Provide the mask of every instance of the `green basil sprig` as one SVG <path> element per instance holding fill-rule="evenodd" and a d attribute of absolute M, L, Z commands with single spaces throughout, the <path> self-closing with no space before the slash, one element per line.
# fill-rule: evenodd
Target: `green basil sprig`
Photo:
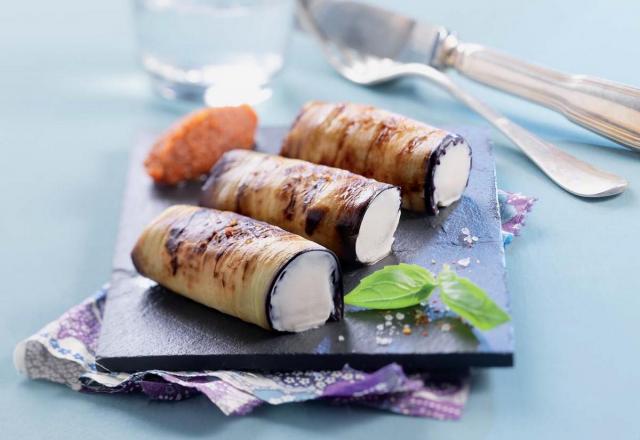
<path fill-rule="evenodd" d="M 448 265 L 444 265 L 442 270 L 437 278 L 427 269 L 417 265 L 400 263 L 402 264 L 387 266 L 362 279 L 357 287 L 345 296 L 344 300 L 346 304 L 370 309 L 380 309 L 384 310 L 404 308 L 416 305 L 427 300 L 434 290 L 438 290 L 442 302 L 454 312 L 474 326 L 481 330 L 489 330 L 510 320 L 509 315 L 493 302 L 486 292 L 467 278 L 459 277 Z"/>
<path fill-rule="evenodd" d="M 418 265 L 400 263 L 402 264 L 387 266 L 362 279 L 357 287 L 344 297 L 345 303 L 352 305 L 370 309 L 395 309 L 409 307 L 417 304 L 426 299 L 437 285 L 436 280 L 432 273 Z"/>
<path fill-rule="evenodd" d="M 440 298 L 444 304 L 475 327 L 481 330 L 489 330 L 510 320 L 509 315 L 504 311 L 488 296 L 486 292 L 467 278 L 457 276 L 457 274 L 445 265 L 438 276 L 438 283 Z"/>

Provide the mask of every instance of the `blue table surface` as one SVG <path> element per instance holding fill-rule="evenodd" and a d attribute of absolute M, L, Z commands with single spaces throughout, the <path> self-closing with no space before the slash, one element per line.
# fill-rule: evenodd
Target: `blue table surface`
<path fill-rule="evenodd" d="M 93 291 L 108 278 L 129 150 L 141 132 L 161 129 L 187 109 L 166 104 L 153 96 L 137 63 L 129 1 L 89 2 L 62 0 L 53 2 L 5 2 L 0 10 L 0 234 L 0 278 L 3 284 L 0 299 L 0 423 L 2 438 L 162 438 L 174 436 L 236 438 L 322 438 L 331 434 L 355 438 L 467 438 L 480 439 L 599 438 L 640 439 L 636 400 L 640 389 L 640 283 L 639 278 L 640 156 L 577 127 L 553 112 L 459 79 L 462 84 L 529 129 L 586 160 L 627 177 L 631 187 L 620 197 L 597 201 L 580 200 L 561 191 L 500 135 L 494 134 L 499 186 L 540 198 L 522 237 L 506 252 L 516 336 L 516 367 L 474 373 L 469 402 L 461 422 L 445 422 L 404 417 L 359 408 L 333 407 L 318 403 L 262 408 L 245 418 L 226 418 L 203 397 L 179 403 L 151 402 L 141 396 L 93 395 L 76 393 L 60 385 L 26 380 L 15 373 L 10 358 L 14 345 Z M 467 40 L 483 43 L 561 70 L 592 74 L 640 87 L 640 2 L 557 1 L 515 2 L 509 0 L 420 2 L 408 1 L 385 2 L 400 11 L 451 27 Z M 257 107 L 263 124 L 288 124 L 302 103 L 310 99 L 364 101 L 435 124 L 486 125 L 484 121 L 427 84 L 405 81 L 373 90 L 356 87 L 341 80 L 324 64 L 312 42 L 302 35 L 294 35 L 287 67 L 276 81 L 274 98 Z"/>

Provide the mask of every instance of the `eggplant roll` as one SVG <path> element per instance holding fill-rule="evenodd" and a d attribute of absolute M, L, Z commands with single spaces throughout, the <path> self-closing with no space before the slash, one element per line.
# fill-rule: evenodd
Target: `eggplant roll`
<path fill-rule="evenodd" d="M 305 105 L 296 119 L 282 145 L 281 155 L 344 169 L 401 187 L 403 208 L 434 215 L 438 213 L 438 208 L 448 206 L 460 198 L 467 184 L 471 165 L 471 149 L 461 136 L 382 110 L 369 106 L 354 104 L 336 104 L 317 102 L 310 102 Z"/>
<path fill-rule="evenodd" d="M 298 332 L 320 326 L 329 320 L 340 320 L 343 313 L 342 277 L 337 257 L 329 250 L 313 242 L 272 225 L 233 213 L 193 206 L 177 205 L 167 209 L 146 227 L 132 251 L 132 260 L 138 272 L 172 291 L 217 310 L 268 329 L 283 331 Z"/>
<path fill-rule="evenodd" d="M 200 204 L 207 207 L 232 211 L 273 224 L 314 241 L 330 249 L 347 262 L 373 263 L 388 255 L 391 249 L 399 219 L 401 199 L 399 187 L 375 181 L 347 171 L 298 160 L 244 150 L 233 150 L 224 154 L 213 168 L 203 190 Z"/>

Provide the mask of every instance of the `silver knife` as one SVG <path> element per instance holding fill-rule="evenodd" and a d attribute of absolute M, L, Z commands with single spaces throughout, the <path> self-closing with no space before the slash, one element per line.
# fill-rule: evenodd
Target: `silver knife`
<path fill-rule="evenodd" d="M 570 75 L 527 63 L 495 50 L 480 45 L 461 42 L 455 34 L 443 27 L 415 20 L 388 10 L 348 0 L 314 0 L 307 3 L 316 20 L 338 43 L 342 42 L 365 53 L 404 62 L 420 62 L 442 69 L 453 68 L 469 78 L 498 89 L 543 105 L 562 114 L 575 123 L 630 148 L 640 151 L 640 89 L 602 79 L 580 75 Z"/>

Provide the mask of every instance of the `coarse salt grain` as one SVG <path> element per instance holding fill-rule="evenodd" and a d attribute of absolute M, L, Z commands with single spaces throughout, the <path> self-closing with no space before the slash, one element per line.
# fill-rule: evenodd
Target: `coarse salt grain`
<path fill-rule="evenodd" d="M 343 335 L 339 335 L 338 337 L 338 341 L 340 341 L 341 342 L 345 340 L 345 337 Z"/>
<path fill-rule="evenodd" d="M 406 317 L 405 316 L 403 313 L 399 312 L 395 314 L 395 316 L 397 320 L 402 320 Z"/>
<path fill-rule="evenodd" d="M 392 338 L 386 337 L 376 337 L 376 343 L 377 345 L 386 346 L 391 344 L 392 340 Z"/>
<path fill-rule="evenodd" d="M 461 259 L 456 262 L 456 264 L 460 266 L 465 268 L 468 267 L 471 261 L 469 257 L 466 258 L 462 259 Z"/>
<path fill-rule="evenodd" d="M 451 329 L 451 325 L 448 323 L 444 323 L 443 325 L 442 323 L 441 330 L 444 332 L 449 332 Z"/>

